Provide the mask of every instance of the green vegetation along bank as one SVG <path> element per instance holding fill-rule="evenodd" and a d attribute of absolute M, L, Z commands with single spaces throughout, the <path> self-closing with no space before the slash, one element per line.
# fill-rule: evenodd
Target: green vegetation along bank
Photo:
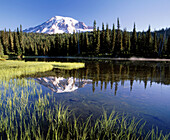
<path fill-rule="evenodd" d="M 3 78 L 7 79 L 6 78 L 10 79 L 11 78 L 18 77 L 24 75 L 28 75 L 33 74 L 39 72 L 43 72 L 52 70 L 53 68 L 66 69 L 73 69 L 82 68 L 86 65 L 83 63 L 70 63 L 52 62 L 30 62 L 20 61 L 4 60 L 5 61 L 0 61 L 0 69 L 1 71 L 0 76 L 1 80 Z"/>

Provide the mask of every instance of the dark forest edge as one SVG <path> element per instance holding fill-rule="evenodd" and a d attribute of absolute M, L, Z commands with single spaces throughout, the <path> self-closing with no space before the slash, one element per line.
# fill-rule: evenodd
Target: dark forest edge
<path fill-rule="evenodd" d="M 163 30 L 159 31 L 151 32 L 151 28 L 150 25 L 147 32 L 136 32 L 136 25 L 134 24 L 133 32 L 129 32 L 125 29 L 122 31 L 120 28 L 119 18 L 117 21 L 117 29 L 115 29 L 115 25 L 113 23 L 113 28 L 110 30 L 107 23 L 106 28 L 103 23 L 101 32 L 96 26 L 96 21 L 94 21 L 93 32 L 85 32 L 69 34 L 64 33 L 62 34 L 56 34 L 48 35 L 50 34 L 27 33 L 22 32 L 22 27 L 20 24 L 20 29 L 17 27 L 17 31 L 11 32 L 11 30 L 7 31 L 0 31 L 0 56 L 7 55 L 10 57 L 13 56 L 56 56 L 73 56 L 96 57 L 109 57 L 113 58 L 117 57 L 126 58 L 134 57 L 153 58 L 170 58 L 170 40 L 169 29 L 165 31 Z M 167 35 L 164 33 L 167 32 Z"/>

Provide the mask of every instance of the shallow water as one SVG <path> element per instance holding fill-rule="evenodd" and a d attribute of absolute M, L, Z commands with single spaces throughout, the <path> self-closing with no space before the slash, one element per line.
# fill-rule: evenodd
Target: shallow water
<path fill-rule="evenodd" d="M 54 92 L 57 102 L 63 102 L 71 108 L 69 109 L 73 109 L 77 115 L 81 115 L 82 118 L 86 118 L 88 116 L 92 114 L 94 118 L 99 117 L 102 113 L 103 108 L 110 112 L 114 109 L 117 112 L 121 114 L 126 114 L 130 117 L 134 117 L 138 119 L 142 119 L 143 123 L 145 120 L 147 123 L 146 128 L 152 128 L 152 126 L 157 126 L 167 132 L 170 132 L 170 67 L 170 63 L 166 62 L 154 62 L 120 61 L 82 61 L 85 62 L 85 68 L 75 70 L 63 70 L 55 69 L 52 71 L 44 73 L 40 73 L 33 77 L 36 78 L 41 77 L 47 77 L 51 76 L 56 77 L 62 77 L 66 79 L 72 77 L 77 79 L 81 81 L 81 79 L 92 80 L 92 82 L 88 83 L 84 86 L 80 87 L 76 90 L 69 92 L 58 93 Z M 53 92 L 43 85 L 42 85 L 44 91 Z M 74 61 L 68 59 L 62 60 L 59 59 L 55 61 Z M 44 61 L 54 61 L 54 59 L 47 59 Z M 76 60 L 79 62 L 80 60 Z"/>

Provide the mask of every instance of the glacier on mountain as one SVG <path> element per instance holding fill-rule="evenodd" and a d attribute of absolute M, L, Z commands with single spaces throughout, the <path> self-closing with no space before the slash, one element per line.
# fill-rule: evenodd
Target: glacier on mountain
<path fill-rule="evenodd" d="M 84 32 L 88 31 L 89 32 L 93 30 L 93 28 L 89 26 L 88 26 L 83 22 L 81 22 L 72 18 L 69 17 L 55 16 L 53 17 L 42 24 L 35 27 L 32 27 L 28 29 L 25 29 L 24 32 L 30 33 L 28 32 L 41 33 L 53 34 L 60 33 L 71 33 L 71 35 L 74 31 L 77 32 Z"/>

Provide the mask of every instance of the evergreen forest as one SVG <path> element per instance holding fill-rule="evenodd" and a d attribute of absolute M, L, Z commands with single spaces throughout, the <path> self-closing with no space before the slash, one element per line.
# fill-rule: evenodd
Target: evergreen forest
<path fill-rule="evenodd" d="M 9 31 L 3 30 L 5 31 L 0 31 L 0 56 L 4 55 L 15 56 L 89 56 L 94 57 L 92 56 L 101 57 L 122 57 L 126 58 L 131 57 L 161 58 L 170 58 L 170 39 L 169 28 L 167 31 L 163 30 L 151 32 L 151 28 L 150 25 L 146 32 L 137 32 L 135 24 L 132 32 L 129 32 L 125 29 L 121 31 L 120 26 L 119 19 L 117 19 L 117 27 L 113 24 L 112 29 L 109 29 L 109 25 L 102 23 L 102 30 L 99 30 L 99 27 L 96 26 L 96 21 L 94 21 L 93 26 L 93 32 L 84 32 L 69 34 L 65 33 L 61 34 L 56 34 L 48 35 L 50 34 L 30 33 L 26 33 L 22 31 L 22 26 L 13 32 L 9 28 Z"/>

